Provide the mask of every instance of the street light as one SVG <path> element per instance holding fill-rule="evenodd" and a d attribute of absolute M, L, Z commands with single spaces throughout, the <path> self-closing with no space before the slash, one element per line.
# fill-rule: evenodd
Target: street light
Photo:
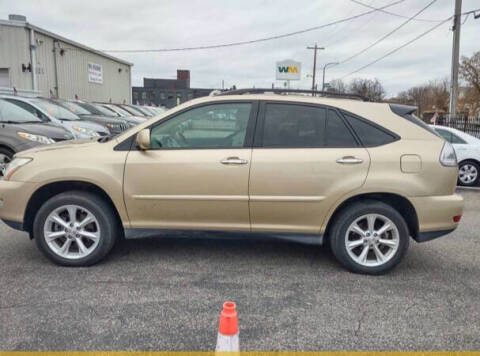
<path fill-rule="evenodd" d="M 322 91 L 326 90 L 325 89 L 325 72 L 326 68 L 330 65 L 337 65 L 340 63 L 338 62 L 332 62 L 325 64 L 323 67 L 323 74 L 322 87 Z"/>

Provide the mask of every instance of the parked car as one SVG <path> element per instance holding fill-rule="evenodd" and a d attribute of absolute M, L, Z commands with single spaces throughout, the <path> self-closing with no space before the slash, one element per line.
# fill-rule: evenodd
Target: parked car
<path fill-rule="evenodd" d="M 118 114 L 98 104 L 85 102 L 81 101 L 76 101 L 75 103 L 88 112 L 92 115 L 101 116 L 114 119 L 117 118 L 121 118 L 121 120 L 126 122 L 133 126 L 135 126 L 147 120 L 144 118 L 139 118 L 131 116 L 122 117 Z"/>
<path fill-rule="evenodd" d="M 42 120 L 16 105 L 0 98 L 0 176 L 5 167 L 11 160 L 15 153 L 41 145 L 72 139 L 73 137 L 67 130 L 60 126 L 50 123 L 44 123 Z"/>
<path fill-rule="evenodd" d="M 221 95 L 191 100 L 112 139 L 108 137 L 93 141 L 58 144 L 47 149 L 37 148 L 19 154 L 7 167 L 7 179 L 0 181 L 0 218 L 12 227 L 28 231 L 41 251 L 55 263 L 71 266 L 88 266 L 103 260 L 120 236 L 132 238 L 160 229 L 242 231 L 248 239 L 248 233 L 268 233 L 284 238 L 319 244 L 328 241 L 337 259 L 350 271 L 375 275 L 389 271 L 403 259 L 411 237 L 418 242 L 428 241 L 451 232 L 458 226 L 463 210 L 463 198 L 455 193 L 458 168 L 454 148 L 427 125 L 410 115 L 416 108 L 399 105 L 320 97 L 267 94 L 241 94 L 243 90 Z"/>
<path fill-rule="evenodd" d="M 456 129 L 443 126 L 432 126 L 438 134 L 439 134 L 446 140 L 452 144 L 455 150 L 459 164 L 458 180 L 458 184 L 464 186 L 476 186 L 479 184 L 480 176 L 480 139 Z"/>
<path fill-rule="evenodd" d="M 50 100 L 42 98 L 28 98 L 16 96 L 3 96 L 4 99 L 28 111 L 43 121 L 43 122 L 52 123 L 62 126 L 66 129 L 76 138 L 89 138 L 103 136 L 110 134 L 109 130 L 104 126 L 97 124 L 93 122 L 84 120 L 63 107 L 50 101 Z"/>
<path fill-rule="evenodd" d="M 134 126 L 121 119 L 110 118 L 105 116 L 91 114 L 89 111 L 83 108 L 75 102 L 63 100 L 56 99 L 51 101 L 61 106 L 70 111 L 81 118 L 104 126 L 109 130 L 111 134 L 118 134 Z"/>

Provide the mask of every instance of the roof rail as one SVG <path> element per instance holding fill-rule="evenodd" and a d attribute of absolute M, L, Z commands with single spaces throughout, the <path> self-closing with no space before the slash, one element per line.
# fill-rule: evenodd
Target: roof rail
<path fill-rule="evenodd" d="M 216 96 L 229 95 L 256 94 L 271 93 L 281 94 L 294 93 L 311 94 L 314 96 L 316 95 L 326 97 L 355 99 L 365 101 L 370 101 L 368 98 L 360 95 L 347 93 L 339 93 L 335 92 L 321 91 L 301 89 L 291 89 L 269 88 L 246 88 L 244 89 L 228 90 L 212 94 Z"/>

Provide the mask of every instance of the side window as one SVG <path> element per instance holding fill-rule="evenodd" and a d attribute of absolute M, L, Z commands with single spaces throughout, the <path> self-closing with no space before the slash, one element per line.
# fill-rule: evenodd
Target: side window
<path fill-rule="evenodd" d="M 334 147 L 345 148 L 356 147 L 358 146 L 357 142 L 348 128 L 340 116 L 333 110 L 328 110 L 328 117 L 326 129 L 326 141 L 325 147 Z"/>
<path fill-rule="evenodd" d="M 346 113 L 343 114 L 352 127 L 355 132 L 358 136 L 362 142 L 364 146 L 369 147 L 373 147 L 387 144 L 393 142 L 396 138 L 388 133 L 380 129 Z"/>
<path fill-rule="evenodd" d="M 451 143 L 452 143 L 452 133 L 450 131 L 439 129 L 436 128 L 437 133 L 441 136 L 447 141 Z"/>
<path fill-rule="evenodd" d="M 466 144 L 466 141 L 465 141 L 461 138 L 455 134 L 453 133 L 451 133 L 451 143 L 456 144 Z"/>
<path fill-rule="evenodd" d="M 198 107 L 178 115 L 152 128 L 151 133 L 151 148 L 225 148 L 243 147 L 244 145 L 252 103 L 226 103 Z"/>
<path fill-rule="evenodd" d="M 276 147 L 289 148 L 314 147 L 324 147 L 324 138 L 326 115 L 326 110 L 322 108 L 318 108 L 300 105 L 278 104 L 267 104 L 266 106 L 263 133 L 263 147 L 268 147 L 272 148 Z"/>

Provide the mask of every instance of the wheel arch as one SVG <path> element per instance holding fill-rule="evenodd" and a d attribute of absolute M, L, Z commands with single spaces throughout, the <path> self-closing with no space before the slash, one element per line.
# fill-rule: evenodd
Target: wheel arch
<path fill-rule="evenodd" d="M 103 188 L 91 182 L 74 180 L 70 180 L 66 181 L 57 181 L 48 183 L 40 187 L 33 193 L 28 202 L 25 210 L 23 222 L 23 229 L 29 233 L 31 238 L 32 238 L 33 223 L 37 212 L 44 202 L 57 195 L 69 191 L 83 191 L 93 193 L 99 196 L 103 199 L 110 205 L 119 225 L 122 226 L 122 220 L 118 209 L 111 198 Z"/>
<path fill-rule="evenodd" d="M 466 158 L 464 159 L 459 162 L 458 163 L 459 167 L 462 163 L 469 162 L 473 162 L 480 166 L 480 161 L 474 158 Z"/>
<path fill-rule="evenodd" d="M 418 216 L 412 203 L 406 198 L 398 194 L 381 192 L 377 193 L 366 193 L 360 194 L 350 197 L 338 204 L 328 220 L 325 230 L 325 235 L 328 240 L 329 233 L 339 213 L 352 204 L 364 200 L 376 200 L 387 204 L 399 212 L 405 220 L 409 230 L 410 236 L 416 239 L 419 233 L 419 225 Z"/>
<path fill-rule="evenodd" d="M 16 153 L 15 149 L 11 146 L 5 143 L 0 143 L 0 148 L 6 149 L 14 153 L 14 154 Z"/>

